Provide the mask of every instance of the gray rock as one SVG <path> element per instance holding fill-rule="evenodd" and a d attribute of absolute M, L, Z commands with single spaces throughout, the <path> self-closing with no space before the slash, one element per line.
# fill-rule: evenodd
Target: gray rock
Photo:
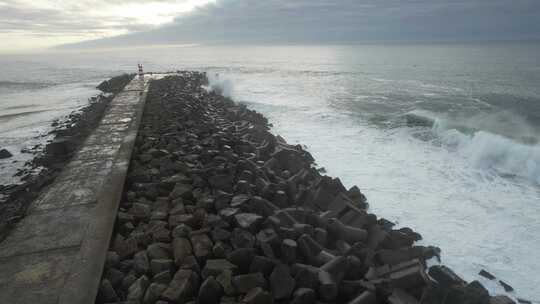
<path fill-rule="evenodd" d="M 503 287 L 506 292 L 513 292 L 514 290 L 514 288 L 512 286 L 505 282 L 501 280 L 499 280 L 499 284 Z"/>
<path fill-rule="evenodd" d="M 441 285 L 447 287 L 454 285 L 464 285 L 467 283 L 462 279 L 449 268 L 443 265 L 435 265 L 431 267 L 430 266 L 428 274 L 434 279 Z"/>
<path fill-rule="evenodd" d="M 163 243 L 153 243 L 148 246 L 146 252 L 147 250 L 148 257 L 151 259 L 169 259 L 171 256 L 171 247 L 169 244 Z"/>
<path fill-rule="evenodd" d="M 192 186 L 190 185 L 185 184 L 181 183 L 177 183 L 174 188 L 169 197 L 173 200 L 177 199 L 178 198 L 188 199 L 192 198 Z"/>
<path fill-rule="evenodd" d="M 148 278 L 144 275 L 138 279 L 129 287 L 128 292 L 127 299 L 130 300 L 142 300 L 143 297 L 150 282 Z"/>
<path fill-rule="evenodd" d="M 283 208 L 289 207 L 288 206 L 288 198 L 285 192 L 281 190 L 279 190 L 274 194 L 273 203 L 277 206 Z"/>
<path fill-rule="evenodd" d="M 175 275 L 173 279 L 170 283 L 167 289 L 163 292 L 161 298 L 167 301 L 176 303 L 179 302 L 186 302 L 193 297 L 194 293 L 198 288 L 197 278 L 193 271 L 189 270 L 184 270 L 180 269 Z"/>
<path fill-rule="evenodd" d="M 185 238 L 189 237 L 190 233 L 191 233 L 192 229 L 191 227 L 184 224 L 180 224 L 173 229 L 172 233 L 172 237 L 175 238 Z"/>
<path fill-rule="evenodd" d="M 284 263 L 290 264 L 296 262 L 297 243 L 293 240 L 291 239 L 284 239 L 281 245 L 281 258 Z"/>
<path fill-rule="evenodd" d="M 267 257 L 263 256 L 255 256 L 252 260 L 249 270 L 250 273 L 254 273 L 261 272 L 266 277 L 270 276 L 273 270 L 276 265 L 276 261 Z"/>
<path fill-rule="evenodd" d="M 134 216 L 128 213 L 124 212 L 118 212 L 117 217 L 117 222 L 121 225 L 123 225 L 127 223 L 131 223 L 135 220 Z"/>
<path fill-rule="evenodd" d="M 293 295 L 293 299 L 290 304 L 314 304 L 316 301 L 316 294 L 314 290 L 313 289 L 305 288 L 300 288 L 295 291 Z"/>
<path fill-rule="evenodd" d="M 197 273 L 200 273 L 201 271 L 199 264 L 195 256 L 191 255 L 191 256 L 186 257 L 180 268 L 183 269 L 188 269 L 193 271 Z"/>
<path fill-rule="evenodd" d="M 143 302 L 145 304 L 155 304 L 161 295 L 167 288 L 167 286 L 163 284 L 153 283 L 148 287 L 144 297 Z"/>
<path fill-rule="evenodd" d="M 170 215 L 169 218 L 169 226 L 171 227 L 175 227 L 179 225 L 184 224 L 192 228 L 196 226 L 196 221 L 195 217 L 191 214 L 178 214 L 176 215 Z"/>
<path fill-rule="evenodd" d="M 238 248 L 228 254 L 227 259 L 229 261 L 237 266 L 240 273 L 246 273 L 249 271 L 250 265 L 255 255 L 255 250 L 252 248 Z"/>
<path fill-rule="evenodd" d="M 98 302 L 106 303 L 110 302 L 114 302 L 118 301 L 119 298 L 110 281 L 106 279 L 103 279 L 99 287 L 97 298 Z"/>
<path fill-rule="evenodd" d="M 137 220 L 149 220 L 150 218 L 151 210 L 149 206 L 145 204 L 138 203 L 134 203 L 128 212 Z"/>
<path fill-rule="evenodd" d="M 9 158 L 13 156 L 12 153 L 11 153 L 6 149 L 1 149 L 0 152 L 0 159 L 4 159 Z"/>
<path fill-rule="evenodd" d="M 214 259 L 212 260 L 207 260 L 205 266 L 202 271 L 202 277 L 206 279 L 207 277 L 212 276 L 216 277 L 220 274 L 225 271 L 229 271 L 233 274 L 237 272 L 238 267 L 227 260 L 223 259 Z"/>
<path fill-rule="evenodd" d="M 195 257 L 200 258 L 206 259 L 207 258 L 211 255 L 212 251 L 213 243 L 207 234 L 199 234 L 195 235 L 191 235 L 191 243 L 193 247 L 193 250 Z"/>
<path fill-rule="evenodd" d="M 337 256 L 330 261 L 321 266 L 320 269 L 329 273 L 337 283 L 341 282 L 341 281 L 349 270 L 350 269 L 349 260 L 346 256 Z"/>
<path fill-rule="evenodd" d="M 173 271 L 174 269 L 175 264 L 173 260 L 169 259 L 153 259 L 150 264 L 150 267 L 152 275 L 156 275 L 162 272 L 167 271 Z"/>
<path fill-rule="evenodd" d="M 210 276 L 203 282 L 200 288 L 198 296 L 198 302 L 201 304 L 218 304 L 222 295 L 223 291 L 221 285 L 215 280 L 213 276 Z"/>
<path fill-rule="evenodd" d="M 319 269 L 310 265 L 298 264 L 299 263 L 292 265 L 295 273 L 295 278 L 296 286 L 305 288 L 316 289 L 318 285 L 318 275 Z"/>
<path fill-rule="evenodd" d="M 116 268 L 123 272 L 123 273 L 127 273 L 131 271 L 133 267 L 133 263 L 134 264 L 132 259 L 125 259 L 127 260 L 123 260 L 119 263 L 118 264 Z"/>
<path fill-rule="evenodd" d="M 121 260 L 132 257 L 138 250 L 138 245 L 136 240 L 130 237 L 130 238 L 125 239 L 122 235 L 118 234 L 117 234 L 115 238 L 115 240 L 113 244 L 114 251 L 117 253 Z"/>
<path fill-rule="evenodd" d="M 483 269 L 479 272 L 479 275 L 490 280 L 492 280 L 496 279 L 496 277 L 487 271 Z"/>
<path fill-rule="evenodd" d="M 336 282 L 333 278 L 332 275 L 325 271 L 319 271 L 318 276 L 319 285 L 318 292 L 320 298 L 324 301 L 332 301 L 336 299 L 338 292 L 338 286 Z"/>
<path fill-rule="evenodd" d="M 139 275 L 147 274 L 150 268 L 150 263 L 146 251 L 140 251 L 135 254 L 133 260 L 133 268 L 135 272 Z"/>
<path fill-rule="evenodd" d="M 515 302 L 513 300 L 506 296 L 502 295 L 503 296 L 495 296 L 490 298 L 489 304 L 515 304 Z"/>
<path fill-rule="evenodd" d="M 220 191 L 218 191 L 215 197 L 214 201 L 215 209 L 219 211 L 230 206 L 230 203 L 233 196 L 231 194 Z"/>
<path fill-rule="evenodd" d="M 295 282 L 294 278 L 290 274 L 290 270 L 288 266 L 284 265 L 280 265 L 275 267 L 271 274 L 269 279 L 270 281 L 270 289 L 273 297 L 277 300 L 286 299 L 290 297 L 295 287 Z"/>
<path fill-rule="evenodd" d="M 239 180 L 235 186 L 235 192 L 245 194 L 249 194 L 252 192 L 251 189 L 251 184 L 248 182 L 244 180 Z"/>
<path fill-rule="evenodd" d="M 161 228 L 163 229 L 157 229 L 157 230 L 152 232 L 152 237 L 154 242 L 163 242 L 167 243 L 171 242 L 171 234 L 169 230 L 165 228 Z"/>
<path fill-rule="evenodd" d="M 154 275 L 152 279 L 153 283 L 162 284 L 168 285 L 172 279 L 172 276 L 171 271 L 167 270 Z"/>
<path fill-rule="evenodd" d="M 184 238 L 175 238 L 172 243 L 172 247 L 174 256 L 174 260 L 177 266 L 181 266 L 187 256 L 189 256 L 193 254 L 193 250 L 191 244 L 191 243 L 188 239 Z"/>
<path fill-rule="evenodd" d="M 225 258 L 227 254 L 227 251 L 225 246 L 222 242 L 219 242 L 215 243 L 212 249 L 213 257 L 216 258 Z"/>
<path fill-rule="evenodd" d="M 220 304 L 237 304 L 238 302 L 235 297 L 229 296 L 223 296 L 220 301 Z"/>
<path fill-rule="evenodd" d="M 271 295 L 262 288 L 258 287 L 250 290 L 242 300 L 242 303 L 249 304 L 273 304 L 273 299 Z"/>
<path fill-rule="evenodd" d="M 224 270 L 216 277 L 216 281 L 220 284 L 223 290 L 226 295 L 233 295 L 237 292 L 236 291 L 232 283 L 232 271 L 230 270 Z"/>
<path fill-rule="evenodd" d="M 224 229 L 220 228 L 216 228 L 212 230 L 211 235 L 212 239 L 214 242 L 223 241 L 227 241 L 230 239 L 231 235 L 232 234 L 228 231 Z"/>
<path fill-rule="evenodd" d="M 253 248 L 255 243 L 255 237 L 249 232 L 245 230 L 239 228 L 235 228 L 232 233 L 230 241 L 232 246 L 236 249 L 239 248 Z"/>
<path fill-rule="evenodd" d="M 120 259 L 119 255 L 116 252 L 112 251 L 108 251 L 107 254 L 105 263 L 105 267 L 106 269 L 109 268 L 114 267 L 119 263 Z"/>
<path fill-rule="evenodd" d="M 209 178 L 208 181 L 211 186 L 214 190 L 221 190 L 225 192 L 231 193 L 233 190 L 233 176 L 227 175 L 216 175 Z"/>
<path fill-rule="evenodd" d="M 235 196 L 231 199 L 230 206 L 234 208 L 241 208 L 250 201 L 250 196 L 245 194 L 240 194 Z"/>
<path fill-rule="evenodd" d="M 257 287 L 266 288 L 267 282 L 263 275 L 260 273 L 255 273 L 251 274 L 239 275 L 233 277 L 232 281 L 234 286 L 238 292 L 242 293 L 246 293 L 252 289 Z"/>
<path fill-rule="evenodd" d="M 366 242 L 368 235 L 367 230 L 347 225 L 346 225 L 336 218 L 332 218 L 328 220 L 328 224 L 327 228 L 330 236 L 336 239 L 342 239 L 352 244 L 359 242 Z"/>
<path fill-rule="evenodd" d="M 222 209 L 219 211 L 219 214 L 223 219 L 229 223 L 231 223 L 234 216 L 235 215 L 240 212 L 240 209 L 236 208 L 231 208 L 227 207 Z"/>
<path fill-rule="evenodd" d="M 170 210 L 169 214 L 172 215 L 185 214 L 185 206 L 183 203 L 179 202 L 177 202 L 179 200 L 175 200 L 174 202 L 173 200 L 173 205 L 176 201 L 176 203 L 174 207 Z"/>
<path fill-rule="evenodd" d="M 237 226 L 243 229 L 245 229 L 251 232 L 256 232 L 259 228 L 263 220 L 263 217 L 259 215 L 251 213 L 239 213 L 234 216 Z"/>
<path fill-rule="evenodd" d="M 402 289 L 396 288 L 388 298 L 389 303 L 392 304 L 400 304 L 404 303 L 411 304 L 420 304 L 420 302 L 415 298 Z M 370 301 L 374 304 L 376 302 L 376 298 L 375 294 L 369 291 L 366 291 L 362 294 L 356 299 L 357 303 L 362 303 L 362 304 Z M 365 296 L 362 302 L 358 301 L 358 300 L 361 296 Z"/>
<path fill-rule="evenodd" d="M 115 288 L 121 286 L 123 278 L 124 278 L 124 273 L 123 273 L 119 270 L 115 268 L 110 268 L 105 272 L 104 277 L 104 278 L 108 279 Z"/>
<path fill-rule="evenodd" d="M 327 232 L 325 229 L 321 228 L 315 228 L 314 233 L 314 237 L 317 243 L 324 247 L 326 245 L 327 239 Z"/>
<path fill-rule="evenodd" d="M 123 279 L 121 284 L 122 290 L 123 290 L 127 291 L 129 288 L 137 279 L 134 274 L 127 274 Z"/>

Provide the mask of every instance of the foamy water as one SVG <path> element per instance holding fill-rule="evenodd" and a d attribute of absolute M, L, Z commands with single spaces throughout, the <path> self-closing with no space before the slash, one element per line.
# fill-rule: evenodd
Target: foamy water
<path fill-rule="evenodd" d="M 0 148 L 6 149 L 13 154 L 11 158 L 0 160 L 0 184 L 7 184 L 19 182 L 18 178 L 13 177 L 19 169 L 23 168 L 25 163 L 33 158 L 33 154 L 21 152 L 43 144 L 50 139 L 49 132 L 54 128 L 50 125 L 56 120 L 64 118 L 71 113 L 87 105 L 89 98 L 99 93 L 95 86 L 99 79 L 90 73 L 75 75 L 77 69 L 69 70 L 55 69 L 47 65 L 33 63 L 1 62 L 6 72 L 0 76 Z"/>
<path fill-rule="evenodd" d="M 71 71 L 72 75 L 88 70 L 90 75 L 113 75 L 118 71 L 132 72 L 139 61 L 149 70 L 160 71 L 187 69 L 209 71 L 211 88 L 217 89 L 267 116 L 273 125 L 273 130 L 291 142 L 306 145 L 320 166 L 325 167 L 330 175 L 339 176 L 347 186 L 358 185 L 367 196 L 373 212 L 403 226 L 409 226 L 424 235 L 423 243 L 441 247 L 443 262 L 454 269 L 467 280 L 479 280 L 495 294 L 504 294 L 503 289 L 494 282 L 486 281 L 476 274 L 483 268 L 515 287 L 516 292 L 509 295 L 540 301 L 540 269 L 540 159 L 539 152 L 540 116 L 540 49 L 539 45 L 471 45 L 288 47 L 202 47 L 141 49 L 134 52 L 120 52 L 64 54 L 60 56 L 44 55 L 38 58 L 61 71 Z M 418 115 L 421 123 L 408 125 L 406 117 L 411 114 Z"/>

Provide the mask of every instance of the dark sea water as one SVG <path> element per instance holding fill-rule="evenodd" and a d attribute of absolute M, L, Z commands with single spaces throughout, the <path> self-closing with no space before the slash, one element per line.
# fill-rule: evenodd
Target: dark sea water
<path fill-rule="evenodd" d="M 497 284 L 480 279 L 477 274 L 480 269 L 486 269 L 514 286 L 517 296 L 540 301 L 540 135 L 540 43 L 487 43 L 479 44 L 370 45 L 342 46 L 238 46 L 150 47 L 118 51 L 49 53 L 13 56 L 0 55 L 0 63 L 4 71 L 0 76 L 0 146 L 17 152 L 20 148 L 42 142 L 52 120 L 84 105 L 88 97 L 98 92 L 93 88 L 99 81 L 123 71 L 135 72 L 138 61 L 148 70 L 161 71 L 188 69 L 208 71 L 212 86 L 266 115 L 274 125 L 273 131 L 282 135 L 290 142 L 304 144 L 330 175 L 338 176 L 349 186 L 357 184 L 367 196 L 374 212 L 403 226 L 409 226 L 424 234 L 424 243 L 440 246 L 443 251 L 443 261 L 468 280 L 479 279 L 494 293 L 504 293 Z M 17 165 L 3 160 L 0 183 L 8 182 Z M 24 160 L 26 156 L 17 154 L 16 159 Z"/>

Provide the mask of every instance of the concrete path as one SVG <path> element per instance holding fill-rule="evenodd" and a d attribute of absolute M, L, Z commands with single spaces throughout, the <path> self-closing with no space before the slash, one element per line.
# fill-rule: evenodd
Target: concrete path
<path fill-rule="evenodd" d="M 11 233 L 0 245 L 0 303 L 19 304 L 75 304 L 94 303 L 123 187 L 145 102 L 149 81 L 161 75 L 151 76 L 147 75 L 143 78 L 136 78 L 120 93 L 112 101 L 99 125 L 57 179 L 32 205 L 26 217 L 20 221 Z"/>

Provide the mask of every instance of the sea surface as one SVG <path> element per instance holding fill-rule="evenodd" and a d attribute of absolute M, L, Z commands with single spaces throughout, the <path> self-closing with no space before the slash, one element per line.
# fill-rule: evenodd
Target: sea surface
<path fill-rule="evenodd" d="M 483 268 L 515 287 L 516 292 L 509 295 L 540 302 L 540 43 L 520 43 L 374 45 L 330 46 L 171 46 L 88 52 L 51 52 L 28 55 L 0 55 L 0 146 L 15 153 L 14 159 L 0 161 L 0 184 L 12 181 L 11 174 L 30 156 L 18 151 L 45 141 L 51 122 L 86 104 L 89 97 L 97 93 L 94 87 L 102 80 L 122 72 L 135 72 L 139 62 L 149 71 L 200 70 L 209 72 L 211 86 L 267 116 L 273 125 L 273 131 L 291 142 L 304 144 L 329 175 L 340 177 L 346 186 L 358 185 L 367 196 L 373 212 L 402 226 L 408 226 L 420 232 L 425 239 L 420 243 L 439 246 L 443 253 L 442 260 L 467 280 L 479 280 L 495 294 L 505 294 L 496 282 L 480 278 L 477 274 Z"/>

